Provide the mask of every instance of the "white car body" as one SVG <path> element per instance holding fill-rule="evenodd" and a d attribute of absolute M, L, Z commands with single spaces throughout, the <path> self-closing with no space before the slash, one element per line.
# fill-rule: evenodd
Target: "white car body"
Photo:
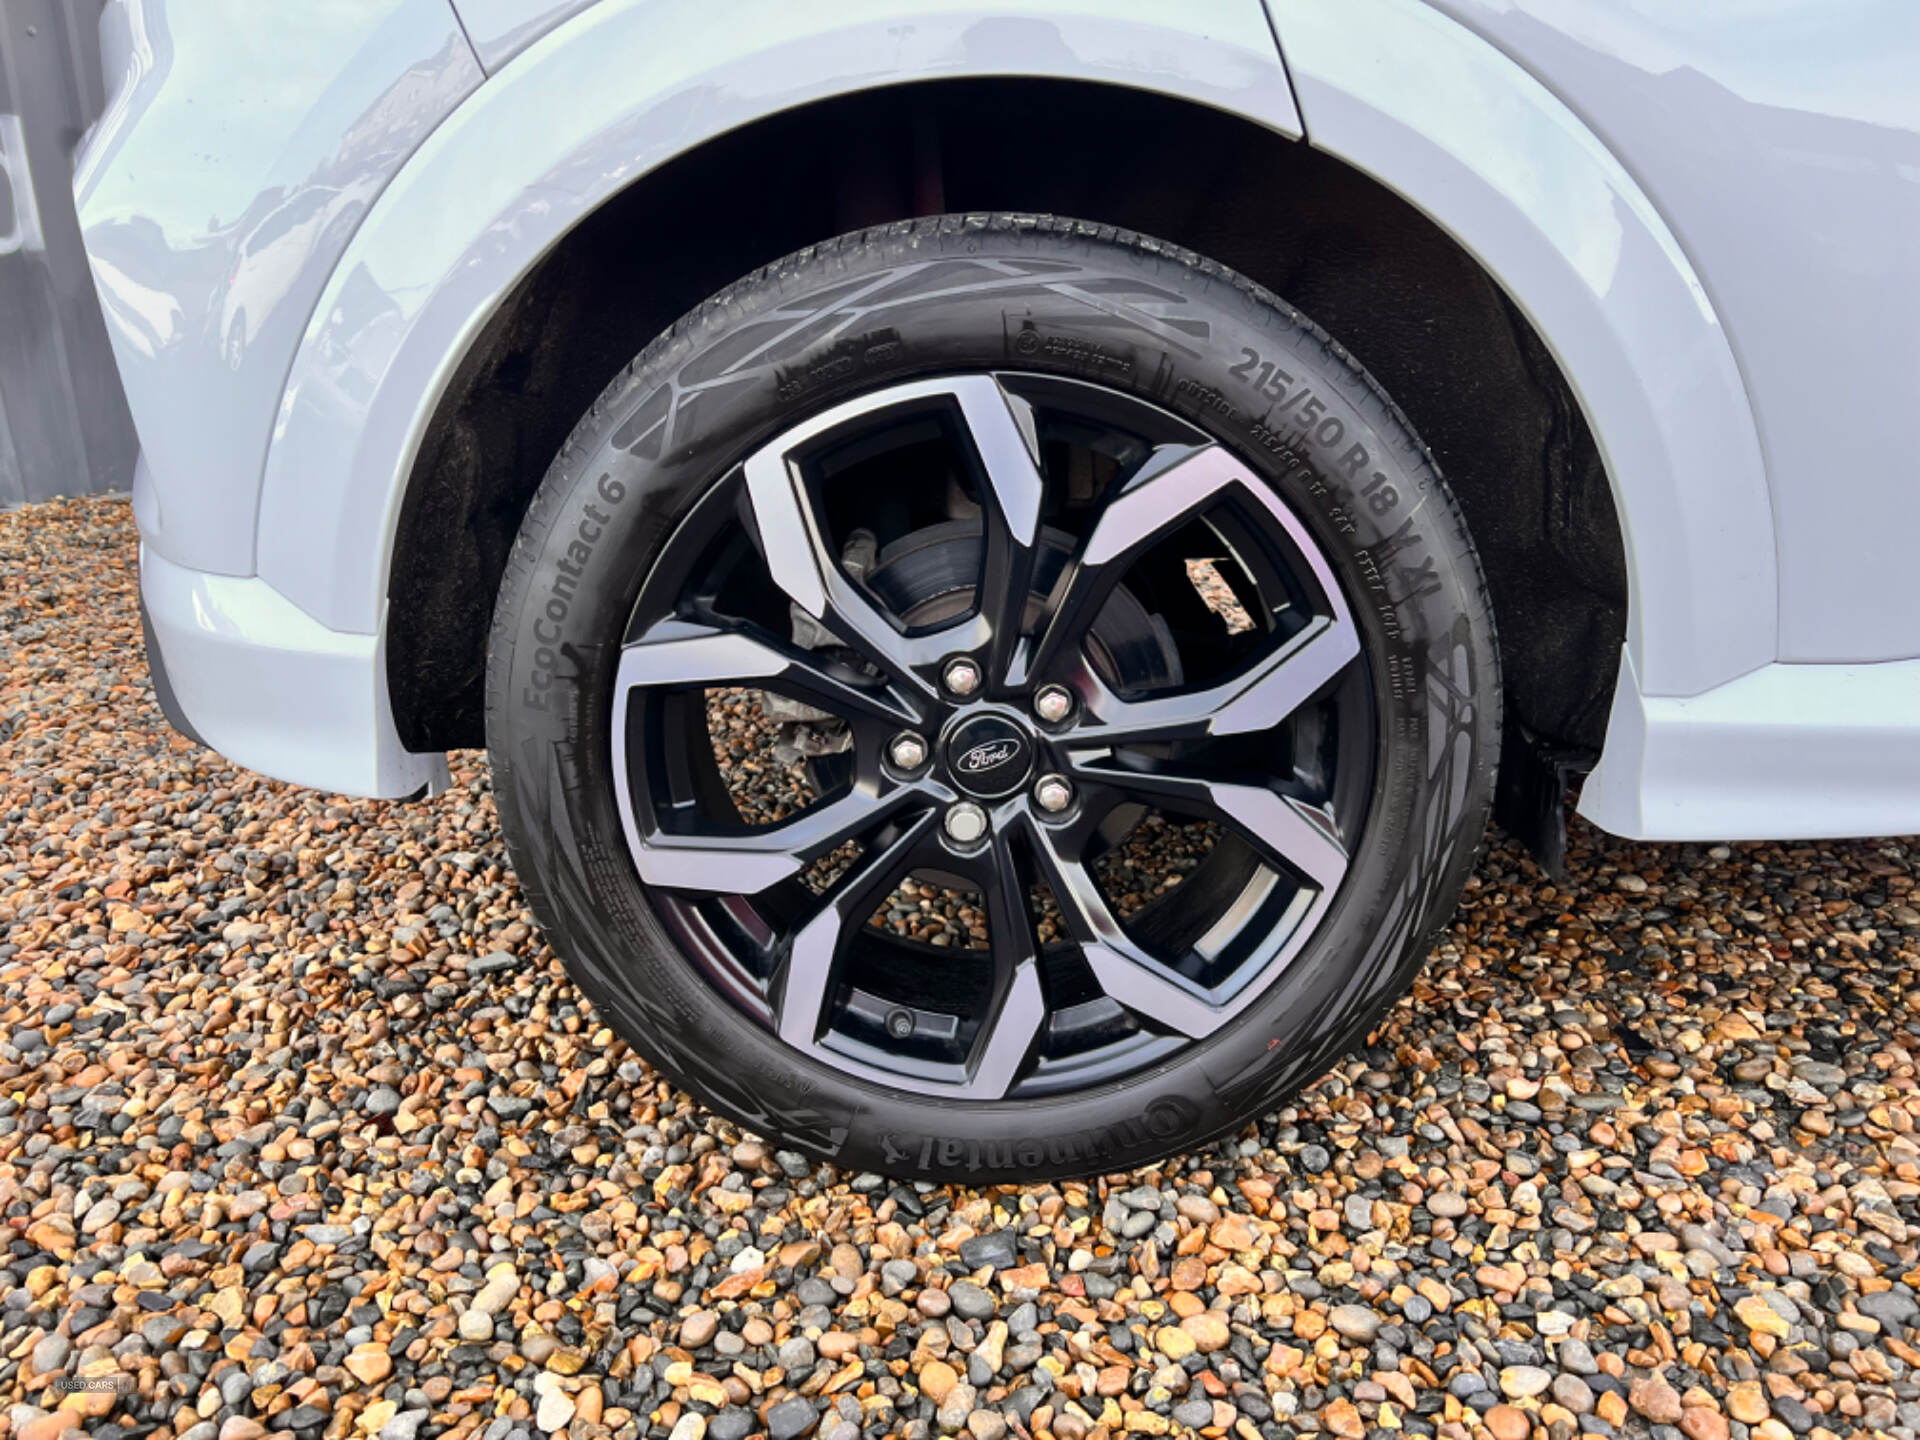
<path fill-rule="evenodd" d="M 475 339 L 541 257 L 625 188 L 743 126 L 878 87 L 988 77 L 1045 79 L 1166 95 L 1331 155 L 1413 204 L 1482 266 L 1551 351 L 1603 458 L 1627 558 L 1627 620 L 1610 718 L 1581 810 L 1606 830 L 1648 840 L 1812 837 L 1920 832 L 1920 619 L 1909 563 L 1920 510 L 1908 418 L 1920 369 L 1920 226 L 1920 27 L 1903 11 L 1866 0 L 1779 7 L 1849 36 L 1810 56 L 1743 37 L 1743 6 L 1717 2 L 1670 21 L 1659 6 L 1565 0 L 1029 0 L 1025 3 L 744 0 L 359 0 L 304 10 L 206 0 L 115 0 L 102 20 L 112 100 L 77 167 L 79 210 L 143 450 L 136 483 L 143 596 L 171 705 L 207 744 L 269 775 L 347 793 L 402 797 L 445 780 L 444 755 L 407 749 L 395 720 L 388 668 L 395 536 L 426 436 Z M 1791 241 L 1742 232 L 1762 179 L 1793 185 L 1798 169 L 1837 176 L 1821 213 L 1778 216 Z M 1752 112 L 1752 144 L 1716 160 L 1714 134 L 1675 138 L 1695 103 Z M 1672 110 L 1649 115 L 1620 75 L 1642 77 Z M 255 236 L 276 211 L 309 217 L 266 246 Z M 1677 87 L 1704 73 L 1718 88 L 1704 101 Z"/>

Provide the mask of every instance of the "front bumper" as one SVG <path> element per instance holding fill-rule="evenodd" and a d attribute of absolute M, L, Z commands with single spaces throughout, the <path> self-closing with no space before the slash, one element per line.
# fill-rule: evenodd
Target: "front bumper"
<path fill-rule="evenodd" d="M 144 649 L 156 701 L 163 715 L 174 730 L 197 745 L 205 747 L 206 743 L 183 710 L 174 691 L 166 666 L 164 654 L 156 637 L 150 613 L 143 597 L 139 600 Z"/>
<path fill-rule="evenodd" d="M 1623 655 L 1603 756 L 1583 787 L 1579 812 L 1610 833 L 1642 840 L 1767 840 L 1902 836 L 1920 833 L 1920 659 L 1857 664 L 1771 664 L 1694 697 L 1644 695 L 1631 655 Z"/>
<path fill-rule="evenodd" d="M 381 637 L 336 632 L 321 625 L 260 578 L 216 575 L 175 565 L 142 544 L 141 597 L 149 660 L 162 708 L 177 729 L 243 766 L 292 783 L 350 795 L 396 799 L 439 790 L 449 782 L 445 756 L 410 753 L 400 745 L 388 701 Z"/>

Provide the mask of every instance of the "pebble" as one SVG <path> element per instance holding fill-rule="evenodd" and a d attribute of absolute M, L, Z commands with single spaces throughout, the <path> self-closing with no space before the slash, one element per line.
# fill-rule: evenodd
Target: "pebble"
<path fill-rule="evenodd" d="M 935 1420 L 941 1430 L 947 1433 L 957 1433 L 967 1422 L 974 1410 L 977 1393 L 974 1387 L 963 1381 L 954 1386 L 938 1404 L 935 1414 Z"/>
<path fill-rule="evenodd" d="M 923 1366 L 918 1375 L 918 1387 L 937 1406 L 959 1383 L 960 1377 L 953 1367 L 940 1360 L 933 1360 Z"/>
<path fill-rule="evenodd" d="M 31 1354 L 31 1370 L 36 1375 L 52 1375 L 60 1373 L 64 1369 L 71 1350 L 71 1343 L 67 1337 L 52 1333 L 41 1339 L 34 1345 Z"/>
<path fill-rule="evenodd" d="M 1911 1296 L 1890 1289 L 1862 1295 L 1856 1302 L 1858 1312 L 1876 1320 L 1884 1330 L 1896 1336 L 1913 1323 L 1916 1317 L 1920 1317 L 1920 1307 Z"/>
<path fill-rule="evenodd" d="M 1181 1320 L 1180 1329 L 1190 1336 L 1199 1352 L 1203 1354 L 1210 1354 L 1225 1348 L 1231 1339 L 1230 1329 L 1225 1318 L 1215 1311 L 1204 1311 L 1198 1314 L 1189 1316 Z"/>
<path fill-rule="evenodd" d="M 488 1271 L 486 1280 L 471 1302 L 471 1308 L 492 1316 L 503 1310 L 518 1293 L 521 1282 L 516 1272 L 510 1264 L 500 1264 Z"/>
<path fill-rule="evenodd" d="M 393 1362 L 385 1345 L 374 1341 L 354 1347 L 343 1362 L 345 1368 L 363 1385 L 377 1386 L 393 1373 Z"/>
<path fill-rule="evenodd" d="M 1379 1312 L 1367 1305 L 1336 1305 L 1329 1313 L 1329 1320 L 1333 1328 L 1342 1336 L 1351 1340 L 1371 1342 L 1379 1332 L 1384 1319 Z"/>
<path fill-rule="evenodd" d="M 1536 1396 L 1547 1390 L 1554 1378 L 1550 1372 L 1537 1366 L 1521 1364 L 1504 1367 L 1499 1374 L 1501 1392 L 1511 1399 L 1524 1399 Z"/>
<path fill-rule="evenodd" d="M 1183 1402 L 1173 1407 L 1172 1414 L 1174 1420 L 1190 1428 L 1198 1429 L 1213 1424 L 1213 1408 L 1210 1401 L 1203 1399 L 1191 1399 Z"/>
<path fill-rule="evenodd" d="M 492 1316 L 482 1310 L 470 1307 L 461 1314 L 458 1324 L 458 1332 L 463 1340 L 473 1343 L 484 1343 L 490 1341 L 494 1334 L 494 1322 Z"/>
<path fill-rule="evenodd" d="M 1572 1376 L 1591 1376 L 1598 1373 L 1597 1361 L 1587 1343 L 1577 1336 L 1568 1336 L 1558 1347 L 1557 1358 L 1562 1369 Z"/>
<path fill-rule="evenodd" d="M 467 962 L 466 972 L 470 976 L 488 976 L 522 968 L 526 963 L 524 957 L 504 951 L 493 951 Z"/>
<path fill-rule="evenodd" d="M 1593 1391 L 1578 1375 L 1564 1372 L 1552 1378 L 1551 1391 L 1554 1401 L 1573 1414 L 1582 1415 L 1590 1413 L 1594 1403 Z"/>
<path fill-rule="evenodd" d="M 766 1423 L 770 1440 L 795 1440 L 811 1431 L 818 1422 L 818 1413 L 811 1401 L 795 1394 L 774 1404 L 766 1410 Z"/>
<path fill-rule="evenodd" d="M 979 1286 L 967 1281 L 962 1281 L 950 1287 L 947 1293 L 953 1312 L 963 1320 L 978 1321 L 990 1318 L 996 1311 L 997 1307 L 991 1295 Z"/>
<path fill-rule="evenodd" d="M 541 1430 L 551 1434 L 564 1428 L 574 1417 L 576 1406 L 572 1397 L 565 1392 L 556 1388 L 548 1391 L 541 1397 L 535 1416 L 535 1422 Z"/>
<path fill-rule="evenodd" d="M 505 862 L 482 755 L 457 751 L 447 792 L 413 804 L 365 803 L 269 783 L 171 735 L 154 706 L 138 635 L 132 530 L 125 500 L 81 500 L 0 514 L 0 1067 L 0 1381 L 8 1433 L 260 1440 L 270 1435 L 486 1440 L 720 1440 L 1042 1434 L 1066 1440 L 1195 1432 L 1246 1440 L 1384 1433 L 1769 1440 L 1875 1433 L 1920 1440 L 1920 1299 L 1920 920 L 1914 839 L 1702 847 L 1629 845 L 1572 820 L 1564 881 L 1494 835 L 1411 995 L 1293 1103 L 1208 1146 L 1126 1176 L 999 1187 L 936 1186 L 838 1170 L 709 1115 L 624 1050 L 549 951 Z M 1114 855 L 1129 914 L 1194 866 L 1213 839 L 1157 817 Z M 790 769 L 742 764 L 766 717 L 739 696 L 717 702 L 729 790 L 765 815 L 802 802 Z M 964 896 L 920 884 L 894 924 L 974 945 L 986 932 Z M 126 1376 L 124 1390 L 87 1392 L 88 1413 L 46 1410 L 52 1373 Z"/>
<path fill-rule="evenodd" d="M 1677 1424 L 1683 1415 L 1680 1396 L 1663 1377 L 1652 1375 L 1634 1380 L 1629 1391 L 1628 1404 L 1633 1411 L 1656 1424 Z"/>
<path fill-rule="evenodd" d="M 1011 1268 L 1017 1261 L 1014 1233 L 1007 1228 L 987 1234 L 976 1236 L 962 1243 L 960 1247 L 960 1259 L 968 1270 L 976 1270 L 984 1267 L 995 1269 Z"/>

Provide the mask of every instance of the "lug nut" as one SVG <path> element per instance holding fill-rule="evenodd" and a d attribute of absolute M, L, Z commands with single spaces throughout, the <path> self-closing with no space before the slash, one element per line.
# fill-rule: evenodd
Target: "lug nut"
<path fill-rule="evenodd" d="M 979 806 L 970 802 L 961 802 L 951 807 L 945 814 L 944 827 L 949 838 L 962 845 L 971 845 L 983 837 L 988 827 L 988 818 L 985 811 Z"/>
<path fill-rule="evenodd" d="M 1041 778 L 1035 785 L 1033 793 L 1036 802 L 1042 810 L 1052 814 L 1063 812 L 1073 803 L 1073 792 L 1070 783 L 1061 775 L 1049 774 Z"/>
<path fill-rule="evenodd" d="M 1034 696 L 1033 707 L 1036 714 L 1043 722 L 1054 724 L 1063 721 L 1073 711 L 1074 701 L 1072 693 L 1064 686 L 1057 684 L 1049 684 L 1040 688 Z"/>
<path fill-rule="evenodd" d="M 888 756 L 894 767 L 904 772 L 910 772 L 918 769 L 924 764 L 927 757 L 927 746 L 922 737 L 914 732 L 903 732 L 893 738 L 889 745 Z"/>
<path fill-rule="evenodd" d="M 981 670 L 971 659 L 957 658 L 948 663 L 943 672 L 943 677 L 946 687 L 956 695 L 970 695 L 978 689 L 981 682 Z"/>

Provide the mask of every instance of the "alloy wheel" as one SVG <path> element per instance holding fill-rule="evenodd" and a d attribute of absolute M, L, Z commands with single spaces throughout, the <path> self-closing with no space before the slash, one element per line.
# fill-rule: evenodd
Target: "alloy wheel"
<path fill-rule="evenodd" d="M 1106 1084 L 1210 1039 L 1273 983 L 1329 917 L 1369 806 L 1379 736 L 1358 629 L 1319 543 L 1272 487 L 1200 428 L 1136 397 L 1084 382 L 1010 372 L 951 374 L 896 385 L 836 406 L 757 446 L 681 523 L 644 577 L 616 669 L 611 733 L 617 800 L 632 862 L 672 935 L 717 992 L 794 1047 L 849 1075 L 914 1092 L 1017 1099 Z M 709 719 L 714 695 L 746 693 L 779 721 L 807 795 L 770 824 L 742 812 L 717 759 Z M 969 896 L 984 919 L 983 943 L 934 947 L 886 926 L 887 900 L 912 880 Z M 1179 830 L 1205 855 L 1152 897 L 1120 896 L 1105 876 L 1117 854 Z"/>

